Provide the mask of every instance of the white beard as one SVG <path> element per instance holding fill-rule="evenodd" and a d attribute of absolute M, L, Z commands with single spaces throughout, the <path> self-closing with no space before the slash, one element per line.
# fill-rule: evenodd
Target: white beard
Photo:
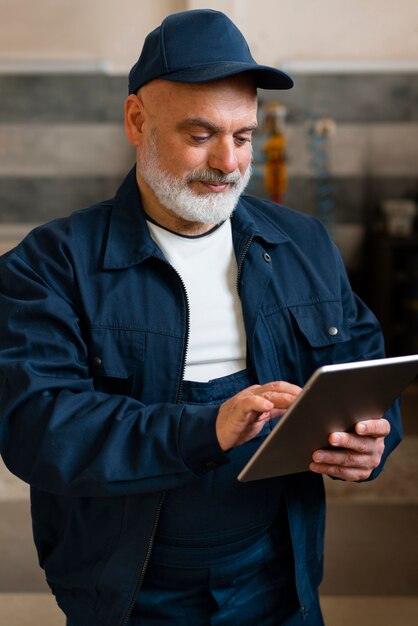
<path fill-rule="evenodd" d="M 240 197 L 248 183 L 252 172 L 251 164 L 242 177 L 238 170 L 229 174 L 224 174 L 217 169 L 195 170 L 184 180 L 169 173 L 161 168 L 158 152 L 158 145 L 155 131 L 153 132 L 146 150 L 142 151 L 138 159 L 139 170 L 143 178 L 152 190 L 160 203 L 166 208 L 182 219 L 195 223 L 212 224 L 219 224 L 231 217 Z M 212 182 L 229 184 L 226 190 L 221 192 L 196 193 L 188 184 L 193 181 Z"/>

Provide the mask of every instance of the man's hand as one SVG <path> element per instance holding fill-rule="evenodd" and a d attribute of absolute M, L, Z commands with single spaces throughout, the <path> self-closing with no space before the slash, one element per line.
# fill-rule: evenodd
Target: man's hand
<path fill-rule="evenodd" d="M 357 422 L 354 433 L 332 433 L 329 438 L 329 443 L 333 446 L 338 447 L 338 450 L 317 450 L 312 454 L 313 461 L 308 468 L 312 471 L 349 481 L 367 480 L 372 472 L 380 463 L 385 448 L 384 439 L 390 432 L 390 424 L 385 418 Z"/>
<path fill-rule="evenodd" d="M 224 451 L 242 444 L 254 438 L 262 429 L 266 421 L 281 416 L 298 396 L 302 389 L 296 385 L 281 381 L 273 382 L 263 385 L 254 385 L 240 392 L 221 405 L 218 414 L 216 424 L 216 432 L 220 446 Z"/>

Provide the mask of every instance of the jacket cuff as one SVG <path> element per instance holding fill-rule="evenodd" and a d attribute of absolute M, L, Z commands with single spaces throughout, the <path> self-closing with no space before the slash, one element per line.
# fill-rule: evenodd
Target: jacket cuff
<path fill-rule="evenodd" d="M 185 405 L 180 422 L 179 433 L 179 447 L 183 460 L 195 475 L 203 475 L 209 471 L 214 470 L 223 465 L 229 462 L 229 458 L 222 450 L 217 439 L 215 426 L 219 408 L 219 406 L 214 406 L 206 407 Z"/>

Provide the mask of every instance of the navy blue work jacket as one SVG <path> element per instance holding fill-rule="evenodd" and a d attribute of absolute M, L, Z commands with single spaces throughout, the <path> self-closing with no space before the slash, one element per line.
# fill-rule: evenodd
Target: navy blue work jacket
<path fill-rule="evenodd" d="M 78 626 L 121 626 L 126 623 L 148 561 L 163 493 L 229 462 L 217 443 L 215 428 L 217 408 L 179 404 L 188 338 L 188 309 L 182 282 L 149 235 L 133 169 L 114 198 L 35 229 L 23 242 L 0 259 L 0 382 L 1 452 L 8 469 L 31 485 L 33 527 L 40 563 L 60 606 Z M 247 337 L 248 365 L 256 371 L 259 383 L 282 379 L 301 386 L 319 365 L 384 356 L 382 337 L 375 317 L 352 292 L 339 254 L 319 221 L 267 201 L 243 195 L 232 218 L 234 245 L 239 269 L 237 286 L 242 302 Z M 322 577 L 324 509 L 323 477 L 307 472 L 283 478 L 295 558 L 297 588 L 302 608 L 306 611 Z M 401 439 L 401 424 L 397 405 L 387 415 L 393 425 L 382 463 L 372 476 L 378 475 L 387 455 Z"/>

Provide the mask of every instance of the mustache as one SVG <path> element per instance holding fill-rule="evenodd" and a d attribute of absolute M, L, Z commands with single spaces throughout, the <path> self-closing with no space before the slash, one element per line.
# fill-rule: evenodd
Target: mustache
<path fill-rule="evenodd" d="M 192 171 L 186 179 L 186 183 L 195 182 L 213 183 L 222 184 L 236 184 L 240 182 L 242 177 L 238 170 L 229 174 L 224 174 L 214 169 L 208 169 L 204 170 L 198 170 Z"/>

